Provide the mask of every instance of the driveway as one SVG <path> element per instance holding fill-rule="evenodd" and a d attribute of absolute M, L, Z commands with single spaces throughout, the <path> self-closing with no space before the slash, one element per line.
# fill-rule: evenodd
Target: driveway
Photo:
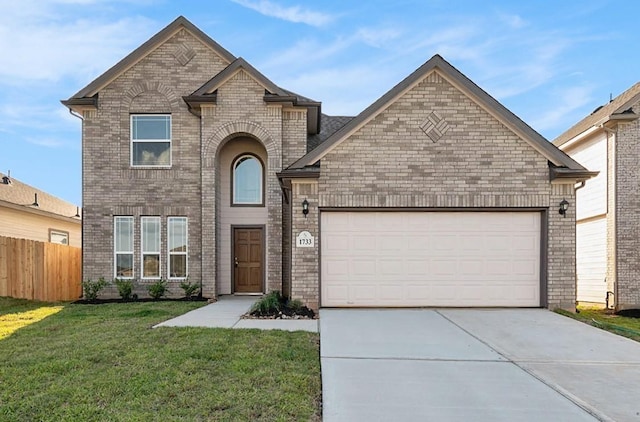
<path fill-rule="evenodd" d="M 456 309 L 367 310 L 321 309 L 320 314 L 321 351 L 324 421 L 402 421 L 421 420 L 456 421 L 462 420 L 485 421 L 592 421 L 597 420 L 640 421 L 640 344 L 545 310 L 535 309 L 466 310 Z"/>

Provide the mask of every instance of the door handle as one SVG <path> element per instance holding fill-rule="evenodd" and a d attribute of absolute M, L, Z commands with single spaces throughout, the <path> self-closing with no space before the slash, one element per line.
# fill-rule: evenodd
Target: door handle
<path fill-rule="evenodd" d="M 238 258 L 236 257 L 234 257 L 234 261 L 235 267 L 238 267 Z"/>

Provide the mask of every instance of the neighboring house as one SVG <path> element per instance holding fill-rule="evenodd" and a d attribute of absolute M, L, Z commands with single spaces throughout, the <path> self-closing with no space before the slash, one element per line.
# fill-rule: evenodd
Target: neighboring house
<path fill-rule="evenodd" d="M 138 279 L 141 286 L 165 277 L 176 296 L 180 280 L 202 282 L 204 296 L 279 290 L 312 306 L 544 306 L 575 308 L 575 185 L 594 175 L 531 129 L 442 58 L 436 55 L 355 118 L 322 115 L 321 104 L 275 85 L 243 59 L 235 57 L 181 16 L 63 104 L 83 118 L 84 278 L 117 277 Z M 568 210 L 562 215 L 558 209 L 568 202 Z"/>
<path fill-rule="evenodd" d="M 81 224 L 80 211 L 78 207 L 26 184 L 8 175 L 0 173 L 0 236 L 26 239 L 63 244 L 77 247 L 81 247 Z"/>
<path fill-rule="evenodd" d="M 577 301 L 607 304 L 618 309 L 640 308 L 640 262 L 637 257 L 640 247 L 640 218 L 638 212 L 640 201 L 638 186 L 640 182 L 639 152 L 640 146 L 640 82 L 605 105 L 600 107 L 557 138 L 553 143 L 591 170 L 599 171 L 599 175 L 577 192 Z"/>

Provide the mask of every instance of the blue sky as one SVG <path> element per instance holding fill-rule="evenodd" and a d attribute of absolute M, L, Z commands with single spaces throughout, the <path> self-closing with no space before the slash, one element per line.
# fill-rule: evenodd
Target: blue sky
<path fill-rule="evenodd" d="M 0 0 L 0 173 L 9 170 L 14 177 L 75 204 L 81 204 L 81 121 L 71 115 L 58 101 L 70 97 L 181 14 L 235 55 L 248 61 L 278 85 L 323 102 L 323 112 L 335 115 L 355 115 L 437 52 L 548 139 L 552 139 L 613 96 L 618 95 L 639 80 L 639 21 L 640 3 L 598 0 L 568 1 L 516 1 L 386 0 L 305 2 L 301 0 L 197 0 L 185 1 L 149 0 Z"/>

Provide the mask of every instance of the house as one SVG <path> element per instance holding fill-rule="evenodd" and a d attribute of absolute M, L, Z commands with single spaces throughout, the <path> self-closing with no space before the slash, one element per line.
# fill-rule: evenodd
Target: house
<path fill-rule="evenodd" d="M 577 301 L 605 304 L 618 310 L 640 308 L 640 263 L 637 258 L 640 247 L 640 218 L 637 212 L 640 194 L 636 193 L 640 178 L 638 166 L 638 150 L 640 146 L 640 82 L 594 111 L 555 139 L 553 143 L 574 158 L 599 174 L 583 188 L 577 190 Z"/>
<path fill-rule="evenodd" d="M 63 244 L 78 247 L 82 246 L 80 208 L 27 184 L 7 174 L 0 173 L 0 236 Z"/>
<path fill-rule="evenodd" d="M 63 103 L 82 118 L 83 202 L 85 225 L 84 278 L 111 277 L 134 278 L 140 287 L 164 277 L 175 294 L 180 280 L 201 281 L 204 295 L 253 294 L 278 290 L 311 306 L 507 306 L 575 309 L 575 185 L 594 175 L 534 131 L 438 55 L 433 57 L 356 117 L 328 116 L 321 112 L 321 103 L 277 86 L 246 61 L 231 54 L 181 16 L 102 75 Z"/>

